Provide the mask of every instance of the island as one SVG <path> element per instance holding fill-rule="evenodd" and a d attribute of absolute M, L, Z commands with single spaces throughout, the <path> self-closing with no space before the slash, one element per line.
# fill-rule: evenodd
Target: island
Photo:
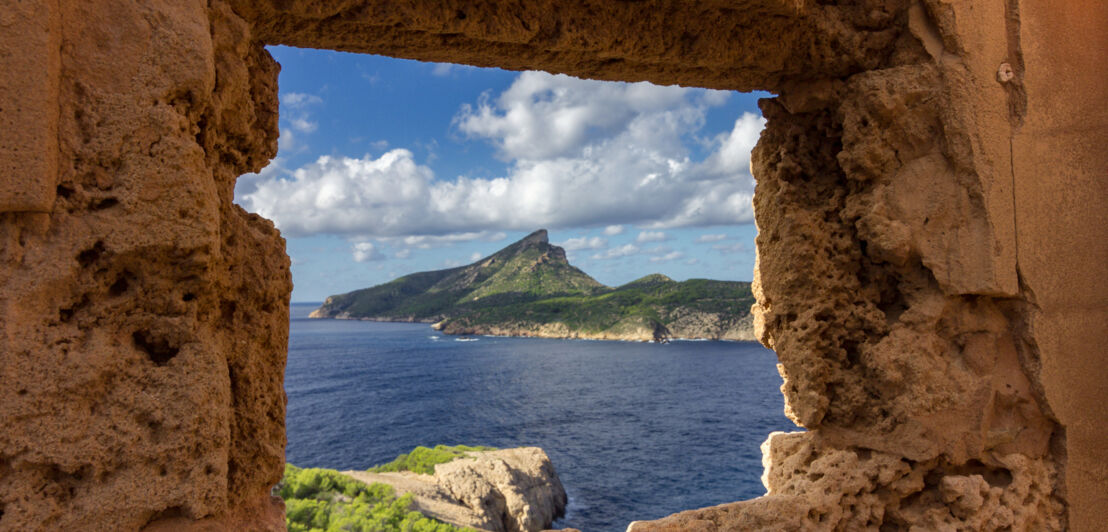
<path fill-rule="evenodd" d="M 409 274 L 387 283 L 327 298 L 323 305 L 309 315 L 313 318 L 357 319 L 380 321 L 426 322 L 445 333 L 456 335 L 483 335 L 665 342 L 673 339 L 754 340 L 751 310 L 754 300 L 749 282 L 694 279 L 678 282 L 660 274 L 652 274 L 618 287 L 607 287 L 568 262 L 564 248 L 550 244 L 547 231 L 541 229 L 487 257 L 466 266 Z"/>

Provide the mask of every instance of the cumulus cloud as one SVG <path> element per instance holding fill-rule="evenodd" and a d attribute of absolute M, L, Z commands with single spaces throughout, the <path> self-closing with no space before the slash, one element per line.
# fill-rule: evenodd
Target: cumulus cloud
<path fill-rule="evenodd" d="M 727 93 L 638 83 L 607 83 L 526 71 L 505 91 L 462 108 L 453 125 L 463 137 L 492 143 L 499 157 L 510 163 L 505 176 L 437 178 L 428 166 L 416 163 L 410 150 L 394 149 L 376 158 L 328 156 L 278 177 L 251 180 L 251 187 L 237 190 L 240 205 L 271 219 L 290 237 L 324 233 L 369 238 L 451 234 L 501 230 L 531 231 L 537 228 L 604 227 L 606 236 L 618 235 L 628 223 L 655 231 L 673 227 L 741 224 L 752 221 L 753 180 L 749 174 L 749 147 L 755 143 L 764 120 L 749 113 L 738 118 L 731 130 L 712 139 L 708 156 L 693 161 L 688 145 L 703 127 L 708 110 L 724 101 Z"/>
<path fill-rule="evenodd" d="M 745 242 L 736 242 L 729 244 L 719 244 L 712 246 L 713 249 L 718 251 L 723 254 L 748 253 L 752 251 L 750 247 Z"/>
<path fill-rule="evenodd" d="M 605 227 L 603 231 L 604 235 L 613 236 L 618 235 L 623 233 L 625 229 L 623 225 L 610 225 Z"/>
<path fill-rule="evenodd" d="M 577 238 L 571 238 L 559 244 L 562 247 L 567 251 L 590 250 L 603 249 L 607 247 L 608 243 L 607 239 L 599 237 L 579 237 Z"/>
<path fill-rule="evenodd" d="M 373 243 L 369 242 L 357 242 L 352 245 L 353 258 L 357 262 L 366 262 L 380 260 L 386 258 L 375 247 Z"/>
<path fill-rule="evenodd" d="M 602 253 L 594 254 L 591 258 L 598 260 L 608 260 L 638 254 L 641 249 L 633 244 L 625 244 L 625 245 L 609 249 Z"/>
<path fill-rule="evenodd" d="M 682 258 L 684 255 L 684 253 L 679 251 L 672 251 L 664 255 L 654 256 L 649 259 L 652 262 L 666 262 L 676 260 Z"/>
<path fill-rule="evenodd" d="M 705 243 L 716 242 L 724 240 L 728 238 L 728 235 L 724 234 L 705 234 L 699 236 L 694 242 L 701 243 Z"/>
<path fill-rule="evenodd" d="M 314 132 L 318 127 L 318 123 L 309 120 L 305 117 L 297 117 L 291 119 L 290 122 L 291 127 L 296 130 L 301 132 L 308 133 Z"/>
<path fill-rule="evenodd" d="M 481 231 L 477 232 L 456 233 L 444 235 L 416 235 L 397 238 L 385 238 L 386 241 L 411 248 L 428 249 L 449 245 L 479 240 L 487 242 L 497 242 L 506 238 L 507 234 L 503 232 Z"/>
<path fill-rule="evenodd" d="M 309 108 L 323 103 L 322 99 L 316 95 L 305 93 L 290 92 L 280 95 L 280 102 L 283 108 L 282 121 L 286 123 L 287 127 L 282 128 L 282 137 L 286 136 L 288 130 L 288 144 L 292 143 L 292 130 L 302 133 L 312 133 L 318 129 L 318 123 L 311 120 Z M 281 144 L 278 149 L 283 150 L 292 147 Z"/>
<path fill-rule="evenodd" d="M 636 238 L 636 242 L 643 243 L 664 241 L 668 239 L 666 233 L 659 231 L 655 232 L 649 231 L 644 231 L 639 233 Z"/>

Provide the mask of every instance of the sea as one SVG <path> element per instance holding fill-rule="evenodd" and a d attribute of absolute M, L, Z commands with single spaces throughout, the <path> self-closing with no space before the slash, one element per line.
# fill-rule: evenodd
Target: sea
<path fill-rule="evenodd" d="M 444 335 L 423 324 L 308 319 L 307 314 L 319 304 L 292 304 L 285 388 L 288 397 L 286 461 L 305 468 L 362 469 L 389 461 L 419 445 L 462 444 L 500 447 L 539 446 L 549 455 L 569 497 L 566 514 L 554 528 L 572 527 L 587 532 L 623 532 L 631 521 L 656 519 L 679 511 L 763 496 L 760 445 L 770 432 L 799 430 L 785 417 L 775 354 L 755 342 L 676 341 L 666 344 L 477 336 L 465 339 Z"/>

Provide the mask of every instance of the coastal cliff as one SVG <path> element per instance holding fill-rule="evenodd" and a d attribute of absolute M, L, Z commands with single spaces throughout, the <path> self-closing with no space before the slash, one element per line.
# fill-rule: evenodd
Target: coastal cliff
<path fill-rule="evenodd" d="M 615 288 L 605 286 L 568 262 L 564 249 L 550 244 L 546 230 L 539 230 L 490 256 L 464 267 L 410 274 L 388 283 L 327 298 L 309 317 L 433 323 L 435 328 L 447 334 L 474 334 L 637 341 L 663 341 L 671 339 L 755 340 L 750 309 L 754 301 L 750 283 L 696 279 L 678 282 L 660 274 L 652 274 Z"/>

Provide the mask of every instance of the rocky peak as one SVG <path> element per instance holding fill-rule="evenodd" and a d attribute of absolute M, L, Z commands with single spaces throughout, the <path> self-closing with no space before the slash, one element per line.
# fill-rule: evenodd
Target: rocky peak
<path fill-rule="evenodd" d="M 521 239 L 520 243 L 525 244 L 549 244 L 548 233 L 546 229 L 539 229 L 530 234 L 522 239 Z"/>

